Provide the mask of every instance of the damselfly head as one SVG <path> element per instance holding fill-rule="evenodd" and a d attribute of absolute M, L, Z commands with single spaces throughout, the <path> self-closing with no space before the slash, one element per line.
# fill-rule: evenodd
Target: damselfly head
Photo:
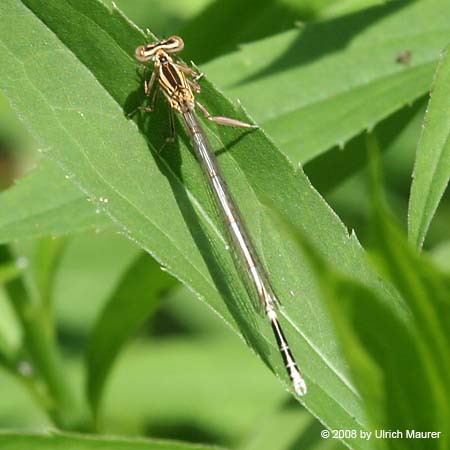
<path fill-rule="evenodd" d="M 184 47 L 184 42 L 181 37 L 177 36 L 173 36 L 168 39 L 145 45 L 138 46 L 135 51 L 135 56 L 138 61 L 142 62 L 146 62 L 154 58 L 157 53 L 162 51 L 168 53 L 176 53 L 182 51 Z"/>

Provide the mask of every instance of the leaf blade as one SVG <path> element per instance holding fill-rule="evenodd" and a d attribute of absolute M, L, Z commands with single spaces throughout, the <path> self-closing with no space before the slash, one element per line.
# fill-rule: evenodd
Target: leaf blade
<path fill-rule="evenodd" d="M 435 75 L 433 91 L 427 110 L 423 130 L 418 145 L 411 189 L 408 214 L 408 230 L 410 239 L 417 247 L 421 248 L 425 239 L 426 234 L 450 178 L 450 114 L 448 106 L 450 99 L 450 45 L 443 54 Z"/>
<path fill-rule="evenodd" d="M 277 145 L 293 162 L 304 164 L 334 146 L 343 147 L 348 140 L 367 129 L 372 129 L 376 123 L 426 93 L 430 88 L 433 74 L 441 51 L 447 45 L 450 26 L 448 5 L 436 0 L 419 2 L 392 2 L 332 20 L 306 25 L 299 30 L 288 32 L 244 46 L 239 51 L 208 63 L 201 68 L 232 98 L 240 99 L 257 122 L 266 129 Z M 414 29 L 413 34 L 404 24 L 409 22 Z M 410 55 L 404 63 L 402 55 Z"/>
<path fill-rule="evenodd" d="M 40 162 L 39 166 L 7 190 L 0 193 L 0 209 L 2 213 L 0 217 L 0 242 L 5 243 L 15 240 L 35 238 L 52 235 L 59 236 L 92 228 L 103 229 L 111 225 L 104 215 L 97 214 L 94 206 L 89 204 L 85 196 L 76 187 L 71 184 L 69 175 L 64 176 L 62 171 L 50 160 L 45 159 Z"/>

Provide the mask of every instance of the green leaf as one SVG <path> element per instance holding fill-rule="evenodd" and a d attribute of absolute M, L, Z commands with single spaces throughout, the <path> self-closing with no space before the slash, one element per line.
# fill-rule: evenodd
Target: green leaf
<path fill-rule="evenodd" d="M 145 38 L 116 12 L 111 13 L 93 1 L 25 1 L 29 8 L 16 0 L 7 0 L 1 3 L 2 15 L 8 19 L 0 34 L 2 65 L 0 69 L 0 85 L 48 155 L 73 177 L 73 181 L 116 222 L 121 230 L 149 253 L 243 334 L 246 340 L 284 383 L 288 380 L 269 325 L 264 318 L 255 315 L 226 246 L 225 237 L 218 224 L 197 163 L 190 152 L 186 135 L 182 133 L 176 144 L 158 152 L 168 133 L 166 114 L 138 116 L 137 125 L 129 120 L 123 112 L 135 108 L 140 86 L 132 56 L 133 50 Z M 247 222 L 248 228 L 272 276 L 272 282 L 282 301 L 281 318 L 293 351 L 298 357 L 309 386 L 309 393 L 304 400 L 306 406 L 330 428 L 364 429 L 366 425 L 365 412 L 336 344 L 330 318 L 309 267 L 288 236 L 268 219 L 262 199 L 278 205 L 305 234 L 312 244 L 329 262 L 372 288 L 392 304 L 399 305 L 400 299 L 391 289 L 387 289 L 367 264 L 364 251 L 314 189 L 301 171 L 295 171 L 261 130 L 245 134 L 241 130 L 207 128 L 215 149 L 227 149 L 219 155 L 220 164 Z M 224 115 L 248 120 L 242 112 L 231 105 L 204 80 L 204 93 L 200 98 L 210 110 Z M 21 40 L 10 38 L 18 28 L 24 31 Z M 371 444 L 363 441 L 359 448 L 369 448 Z M 70 74 L 70 81 L 61 74 Z"/>
<path fill-rule="evenodd" d="M 318 0 L 318 3 L 324 3 L 326 4 L 320 12 L 320 17 L 334 17 L 346 14 L 373 6 L 391 2 L 397 0 L 384 0 L 381 2 L 377 0 L 339 0 L 335 1 L 331 0 Z"/>
<path fill-rule="evenodd" d="M 410 393 L 405 393 L 405 397 L 417 395 L 417 389 L 425 393 L 425 397 L 418 401 L 416 406 L 412 405 L 409 409 L 415 412 L 411 417 L 410 422 L 416 421 L 417 425 L 412 426 L 413 429 L 426 429 L 434 425 L 440 430 L 445 430 L 446 425 L 450 420 L 450 355 L 447 332 L 450 326 L 450 284 L 447 277 L 440 272 L 425 256 L 419 254 L 409 243 L 398 227 L 385 205 L 383 195 L 377 143 L 374 137 L 370 136 L 368 140 L 368 148 L 371 160 L 373 211 L 371 221 L 373 248 L 372 252 L 380 269 L 392 282 L 405 300 L 411 311 L 411 336 L 415 342 L 411 342 L 410 347 L 414 349 L 418 356 L 409 358 L 411 366 L 409 373 L 416 372 L 414 378 L 422 384 L 415 387 L 413 382 L 408 383 L 412 389 Z M 402 360 L 408 356 L 404 342 L 401 346 L 402 350 Z M 428 414 L 421 415 L 421 411 L 434 411 L 432 417 Z M 401 342 L 401 338 L 390 338 L 390 342 Z M 395 424 L 392 419 L 389 426 L 395 428 Z M 404 426 L 410 426 L 406 421 Z M 436 448 L 442 448 L 436 443 Z"/>
<path fill-rule="evenodd" d="M 382 186 L 381 167 L 379 163 L 377 142 L 374 136 L 368 136 L 367 146 L 371 161 L 371 181 L 373 212 L 370 220 L 375 259 L 381 269 L 397 288 L 402 295 L 410 309 L 415 320 L 415 330 L 422 343 L 423 359 L 429 363 L 429 375 L 433 380 L 433 388 L 436 397 L 441 403 L 441 416 L 450 418 L 450 402 L 445 399 L 450 399 L 450 351 L 448 345 L 447 331 L 450 327 L 450 288 L 447 277 L 440 272 L 430 261 L 427 256 L 420 255 L 415 248 L 411 247 L 404 235 L 397 225 L 385 203 Z"/>
<path fill-rule="evenodd" d="M 371 429 L 398 430 L 445 430 L 445 421 L 448 417 L 442 406 L 443 401 L 435 396 L 434 381 L 423 358 L 422 344 L 418 338 L 412 323 L 405 320 L 381 298 L 359 283 L 333 274 L 328 277 L 321 277 L 322 283 L 327 283 L 328 299 L 348 362 L 353 372 L 355 381 L 367 406 L 367 410 L 371 423 Z M 388 448 L 396 449 L 405 448 L 421 448 L 420 446 L 412 447 L 407 443 L 401 443 L 391 440 L 386 443 Z M 426 448 L 439 448 L 439 442 L 429 439 Z"/>
<path fill-rule="evenodd" d="M 0 175 L 0 189 L 3 190 L 7 187 L 3 183 L 11 181 L 10 178 L 14 177 L 17 160 L 23 158 L 30 146 L 27 133 L 25 129 L 16 115 L 9 105 L 4 95 L 0 94 L 0 140 L 2 144 L 2 164 L 10 164 L 10 170 L 5 170 L 3 169 Z M 5 160 L 4 157 L 9 158 Z"/>
<path fill-rule="evenodd" d="M 437 412 L 433 420 L 442 431 L 450 421 L 450 354 L 448 342 L 448 330 L 450 326 L 450 284 L 447 277 L 440 272 L 425 256 L 418 254 L 416 249 L 412 248 L 387 212 L 377 203 L 372 223 L 374 230 L 374 240 L 379 243 L 374 253 L 377 261 L 381 268 L 389 277 L 403 297 L 410 308 L 414 322 L 416 335 L 419 342 L 420 361 L 427 371 L 426 375 L 431 381 L 429 388 L 422 388 L 435 403 L 431 410 Z M 426 407 L 422 408 L 426 411 L 430 410 Z"/>
<path fill-rule="evenodd" d="M 0 194 L 0 209 L 2 213 L 0 217 L 0 242 L 10 242 L 14 240 L 39 237 L 52 235 L 57 236 L 92 228 L 102 229 L 111 225 L 109 219 L 103 214 L 96 214 L 96 207 L 87 201 L 86 196 L 70 182 L 70 175 L 65 175 L 54 162 L 45 159 L 40 162 L 38 167 L 25 177 L 17 181 L 15 185 Z"/>
<path fill-rule="evenodd" d="M 244 3 L 239 0 L 229 0 L 225 2 L 213 2 L 198 15 L 178 31 L 187 44 L 185 58 L 200 63 L 207 61 L 229 52 L 234 51 L 243 43 L 257 40 L 295 27 L 295 21 L 310 19 L 316 16 L 318 11 L 328 1 L 309 1 L 287 0 L 276 1 L 268 0 L 248 0 Z M 230 23 L 233 23 L 233 33 L 230 33 Z"/>
<path fill-rule="evenodd" d="M 185 59 L 194 61 L 198 64 L 214 59 L 218 56 L 238 49 L 240 45 L 267 37 L 296 27 L 300 22 L 316 20 L 321 17 L 332 17 L 377 4 L 375 0 L 359 0 L 350 2 L 346 0 L 247 0 L 243 2 L 239 0 L 228 0 L 224 2 L 213 2 L 194 18 L 181 27 L 177 32 L 189 44 L 186 48 Z M 152 30 L 156 30 L 151 20 L 144 25 L 151 24 Z M 233 33 L 230 33 L 230 23 L 233 23 Z"/>
<path fill-rule="evenodd" d="M 423 131 L 418 146 L 409 206 L 408 219 L 409 217 L 408 229 L 410 240 L 420 248 L 423 244 L 429 226 L 447 186 L 450 175 L 450 107 L 450 45 L 443 54 L 441 61 L 437 69 L 433 86 L 432 93 L 425 118 Z"/>
<path fill-rule="evenodd" d="M 241 50 L 202 66 L 202 70 L 233 98 L 239 98 L 256 122 L 268 132 L 282 151 L 295 163 L 304 163 L 314 158 L 335 145 L 342 147 L 352 137 L 367 129 L 372 129 L 379 121 L 412 102 L 430 89 L 432 78 L 441 51 L 447 45 L 450 32 L 450 3 L 439 0 L 427 0 L 418 2 L 392 2 L 331 20 L 306 25 L 299 30 L 292 31 L 244 46 Z"/>
<path fill-rule="evenodd" d="M 415 147 L 419 134 L 424 112 L 424 102 L 422 98 L 410 107 L 403 108 L 377 124 L 374 131 L 380 142 L 381 151 L 389 158 L 385 169 L 389 171 L 388 183 L 403 187 L 410 182 L 410 170 L 409 157 L 411 153 L 410 149 Z M 342 183 L 347 180 L 351 183 L 351 177 L 367 166 L 367 152 L 363 151 L 365 147 L 365 134 L 360 134 L 350 140 L 345 147 L 345 151 L 337 147 L 320 155 L 305 165 L 305 171 L 315 188 L 323 194 L 331 192 Z M 345 201 L 355 201 L 355 210 L 361 211 L 360 198 L 355 198 L 351 195 L 345 194 Z"/>
<path fill-rule="evenodd" d="M 6 433 L 0 433 L 0 445 L 2 449 L 7 450 L 115 450 L 197 450 L 220 449 L 217 447 L 212 447 L 172 441 L 116 438 L 103 436 L 101 437 L 86 436 L 73 434 L 28 434 Z"/>
<path fill-rule="evenodd" d="M 86 356 L 87 372 L 87 387 L 88 398 L 95 415 L 97 414 L 106 380 L 119 351 L 126 341 L 158 307 L 161 293 L 175 284 L 175 279 L 162 271 L 159 265 L 147 255 L 142 255 L 136 260 L 123 277 L 121 282 L 113 296 L 109 301 L 98 319 L 90 338 Z"/>
<path fill-rule="evenodd" d="M 405 436 L 406 430 L 434 430 L 446 433 L 450 416 L 448 350 L 443 344 L 444 330 L 448 328 L 450 285 L 443 280 L 439 281 L 439 273 L 418 255 L 412 257 L 414 249 L 409 249 L 407 241 L 393 225 L 383 210 L 377 210 L 376 227 L 382 235 L 375 242 L 386 242 L 390 252 L 383 247 L 379 248 L 380 258 L 397 277 L 397 286 L 411 307 L 413 314 L 405 316 L 404 312 L 371 288 L 327 263 L 308 243 L 299 228 L 293 231 L 312 265 L 330 309 L 343 350 L 365 404 L 370 423 L 370 430 L 401 430 Z M 422 448 L 422 442 L 413 447 L 406 441 L 388 439 L 380 444 L 380 448 L 402 449 Z M 427 439 L 427 448 L 448 448 L 445 433 L 441 440 Z M 437 299 L 439 313 L 446 316 L 439 322 L 432 312 Z M 428 286 L 418 286 L 425 277 L 428 281 L 430 289 L 424 296 Z M 413 280 L 413 269 L 418 281 Z M 406 282 L 410 283 L 410 288 L 405 287 Z"/>

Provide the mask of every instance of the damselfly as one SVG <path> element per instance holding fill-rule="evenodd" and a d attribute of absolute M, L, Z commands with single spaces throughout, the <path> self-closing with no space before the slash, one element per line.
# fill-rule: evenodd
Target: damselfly
<path fill-rule="evenodd" d="M 244 223 L 240 212 L 230 193 L 210 144 L 195 113 L 196 106 L 210 120 L 219 124 L 249 128 L 256 126 L 230 118 L 219 116 L 212 116 L 207 110 L 194 96 L 194 92 L 200 93 L 201 89 L 198 83 L 200 76 L 197 72 L 179 60 L 173 58 L 169 55 L 180 52 L 184 46 L 183 40 L 177 36 L 173 36 L 168 39 L 135 48 L 135 57 L 141 62 L 153 61 L 154 67 L 150 79 L 144 81 L 145 94 L 151 98 L 149 107 L 141 108 L 147 111 L 153 111 L 158 90 L 161 90 L 168 101 L 171 109 L 171 124 L 173 133 L 173 109 L 180 114 L 193 145 L 197 158 L 200 163 L 219 212 L 233 250 L 233 254 L 237 269 L 246 272 L 242 274 L 256 292 L 262 308 L 271 324 L 281 356 L 296 393 L 303 396 L 306 392 L 306 384 L 298 368 L 278 319 L 276 308 L 278 301 L 270 282 L 267 273 L 258 255 Z"/>

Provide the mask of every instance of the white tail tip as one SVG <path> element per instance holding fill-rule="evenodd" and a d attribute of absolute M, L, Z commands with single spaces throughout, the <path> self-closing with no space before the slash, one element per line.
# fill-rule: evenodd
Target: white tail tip
<path fill-rule="evenodd" d="M 305 381 L 298 371 L 297 372 L 293 374 L 292 381 L 295 392 L 300 396 L 304 396 L 307 392 L 307 387 Z"/>

